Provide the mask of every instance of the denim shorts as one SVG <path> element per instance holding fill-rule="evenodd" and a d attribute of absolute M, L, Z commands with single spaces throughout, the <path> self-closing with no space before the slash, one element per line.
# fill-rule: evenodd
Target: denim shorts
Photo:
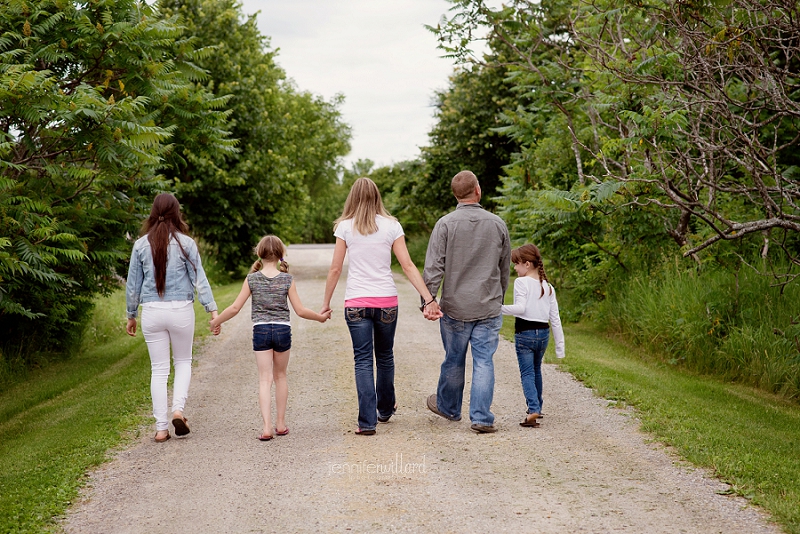
<path fill-rule="evenodd" d="M 277 324 L 258 324 L 253 326 L 253 351 L 260 351 L 273 350 L 277 352 L 285 352 L 290 350 L 292 337 L 291 334 L 291 328 L 289 325 Z"/>

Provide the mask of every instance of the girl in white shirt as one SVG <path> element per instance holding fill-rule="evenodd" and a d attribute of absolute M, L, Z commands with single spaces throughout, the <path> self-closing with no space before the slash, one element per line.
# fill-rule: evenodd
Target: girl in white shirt
<path fill-rule="evenodd" d="M 377 184 L 363 176 L 355 181 L 346 200 L 342 214 L 335 223 L 334 232 L 336 243 L 326 286 L 321 313 L 331 313 L 330 302 L 342 270 L 345 255 L 349 253 L 349 263 L 345 294 L 345 317 L 351 336 L 354 353 L 355 378 L 359 410 L 356 435 L 375 435 L 378 422 L 387 423 L 397 409 L 394 385 L 394 370 L 393 347 L 398 314 L 398 295 L 391 269 L 391 255 L 394 253 L 405 274 L 424 300 L 422 311 L 430 316 L 434 299 L 409 255 L 400 223 L 385 210 Z M 373 373 L 373 357 L 376 369 Z"/>
<path fill-rule="evenodd" d="M 541 366 L 544 354 L 548 344 L 551 327 L 556 345 L 556 357 L 564 358 L 564 337 L 559 314 L 555 291 L 547 280 L 540 252 L 535 245 L 527 244 L 512 251 L 511 259 L 518 276 L 514 284 L 514 304 L 501 306 L 501 314 L 515 316 L 515 345 L 520 371 L 522 385 L 527 405 L 527 415 L 520 425 L 526 427 L 539 427 L 537 419 L 541 417 L 542 402 L 542 379 Z"/>

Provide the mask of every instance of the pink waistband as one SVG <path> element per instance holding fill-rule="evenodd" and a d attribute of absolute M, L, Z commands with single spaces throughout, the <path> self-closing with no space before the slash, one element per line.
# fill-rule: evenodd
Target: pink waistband
<path fill-rule="evenodd" d="M 363 297 L 351 299 L 345 301 L 345 307 L 381 308 L 398 307 L 398 296 L 392 296 L 390 297 Z"/>

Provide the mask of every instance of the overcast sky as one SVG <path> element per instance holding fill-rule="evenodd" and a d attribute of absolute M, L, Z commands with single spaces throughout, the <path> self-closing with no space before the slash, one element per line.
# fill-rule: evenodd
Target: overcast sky
<path fill-rule="evenodd" d="M 270 37 L 272 48 L 280 48 L 276 61 L 296 83 L 299 88 L 330 99 L 339 92 L 346 97 L 341 109 L 344 121 L 352 127 L 352 151 L 344 160 L 347 165 L 359 159 L 370 159 L 380 166 L 417 157 L 420 146 L 427 145 L 427 134 L 433 124 L 433 109 L 431 105 L 436 90 L 446 88 L 453 67 L 452 60 L 440 58 L 435 36 L 424 28 L 424 24 L 435 25 L 452 4 L 444 0 L 242 0 L 245 13 L 250 14 L 260 11 L 258 22 L 261 32 Z"/>

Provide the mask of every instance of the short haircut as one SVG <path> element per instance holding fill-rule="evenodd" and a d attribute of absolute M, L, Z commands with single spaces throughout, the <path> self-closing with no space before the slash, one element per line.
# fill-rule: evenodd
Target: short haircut
<path fill-rule="evenodd" d="M 454 176 L 451 182 L 451 188 L 457 200 L 462 200 L 473 195 L 475 188 L 478 184 L 477 177 L 470 171 L 464 170 Z"/>

